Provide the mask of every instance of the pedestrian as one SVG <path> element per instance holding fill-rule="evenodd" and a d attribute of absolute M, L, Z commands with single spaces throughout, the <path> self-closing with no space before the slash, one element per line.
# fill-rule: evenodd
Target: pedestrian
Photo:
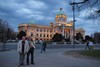
<path fill-rule="evenodd" d="M 29 45 L 27 41 L 25 35 L 24 37 L 23 35 L 22 40 L 20 40 L 17 47 L 17 51 L 19 52 L 19 65 L 24 65 L 25 55 L 27 54 L 29 47 Z"/>
<path fill-rule="evenodd" d="M 35 44 L 32 39 L 31 37 L 28 38 L 29 48 L 29 52 L 28 50 L 26 61 L 27 61 L 27 65 L 29 65 L 29 57 L 31 54 L 31 64 L 34 64 L 34 54 Z"/>
<path fill-rule="evenodd" d="M 41 51 L 40 51 L 42 54 L 43 45 L 42 47 L 43 43 L 43 40 L 41 38 L 39 41 L 41 47 Z"/>
<path fill-rule="evenodd" d="M 42 46 L 41 53 L 46 51 L 46 43 L 47 42 L 43 41 Z"/>
<path fill-rule="evenodd" d="M 86 45 L 85 49 L 89 49 L 89 41 L 87 39 L 86 44 Z"/>
<path fill-rule="evenodd" d="M 91 41 L 89 41 L 89 49 L 92 50 L 93 50 L 94 46 L 93 42 Z"/>

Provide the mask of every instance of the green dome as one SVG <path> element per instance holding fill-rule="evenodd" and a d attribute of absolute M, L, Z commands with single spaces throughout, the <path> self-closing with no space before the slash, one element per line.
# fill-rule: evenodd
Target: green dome
<path fill-rule="evenodd" d="M 35 21 L 34 20 L 30 20 L 29 24 L 35 24 Z"/>
<path fill-rule="evenodd" d="M 65 13 L 62 9 L 61 7 L 60 10 L 57 14 L 58 15 L 67 15 Z"/>

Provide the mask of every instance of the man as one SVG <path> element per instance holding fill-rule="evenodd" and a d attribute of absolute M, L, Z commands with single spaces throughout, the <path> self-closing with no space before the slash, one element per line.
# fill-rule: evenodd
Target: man
<path fill-rule="evenodd" d="M 26 55 L 29 49 L 29 45 L 24 35 L 22 38 L 23 39 L 19 41 L 18 45 L 17 50 L 19 53 L 19 65 L 24 65 L 25 53 Z"/>
<path fill-rule="evenodd" d="M 34 50 L 35 46 L 33 41 L 31 37 L 29 37 L 28 40 L 29 46 L 29 50 L 27 54 L 27 58 L 26 62 L 27 60 L 27 65 L 29 65 L 29 57 L 31 53 L 31 64 L 34 64 Z"/>
<path fill-rule="evenodd" d="M 42 46 L 41 53 L 46 51 L 46 43 L 47 42 L 43 41 Z"/>
<path fill-rule="evenodd" d="M 89 41 L 87 39 L 86 44 L 86 45 L 85 49 L 89 49 Z"/>

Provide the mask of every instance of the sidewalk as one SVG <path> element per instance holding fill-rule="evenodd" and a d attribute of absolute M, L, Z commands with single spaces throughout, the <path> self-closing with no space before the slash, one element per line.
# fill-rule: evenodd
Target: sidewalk
<path fill-rule="evenodd" d="M 66 51 L 73 50 L 79 50 L 77 49 L 73 49 L 71 48 L 67 49 L 63 48 L 65 49 L 47 49 L 47 52 L 45 53 L 40 53 L 40 50 L 38 49 L 35 50 L 35 65 L 30 65 L 32 64 L 23 66 L 20 67 L 100 67 L 100 60 L 96 60 L 84 59 L 75 58 L 71 56 L 66 56 L 62 54 Z M 13 51 L 0 52 L 0 67 L 18 67 L 18 54 L 16 50 L 11 50 Z"/>

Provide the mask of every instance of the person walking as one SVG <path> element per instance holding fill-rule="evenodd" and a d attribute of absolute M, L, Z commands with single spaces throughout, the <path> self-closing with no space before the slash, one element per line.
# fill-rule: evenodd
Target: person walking
<path fill-rule="evenodd" d="M 89 49 L 92 51 L 94 47 L 94 45 L 92 41 L 90 39 L 89 44 Z"/>
<path fill-rule="evenodd" d="M 89 41 L 87 39 L 86 44 L 86 45 L 85 49 L 89 49 Z"/>
<path fill-rule="evenodd" d="M 46 43 L 47 42 L 43 41 L 42 46 L 41 53 L 46 51 Z"/>
<path fill-rule="evenodd" d="M 43 40 L 41 38 L 39 41 L 41 47 L 41 51 L 40 51 L 42 54 L 43 44 Z"/>
<path fill-rule="evenodd" d="M 19 65 L 24 65 L 25 54 L 27 54 L 29 47 L 29 45 L 27 41 L 25 35 L 24 37 L 23 35 L 22 40 L 20 40 L 17 46 L 17 50 L 19 54 Z"/>
<path fill-rule="evenodd" d="M 33 41 L 31 37 L 29 37 L 28 40 L 29 46 L 29 50 L 27 54 L 27 58 L 26 62 L 27 60 L 27 65 L 29 65 L 29 57 L 31 53 L 31 64 L 34 64 L 34 52 L 35 46 Z"/>

